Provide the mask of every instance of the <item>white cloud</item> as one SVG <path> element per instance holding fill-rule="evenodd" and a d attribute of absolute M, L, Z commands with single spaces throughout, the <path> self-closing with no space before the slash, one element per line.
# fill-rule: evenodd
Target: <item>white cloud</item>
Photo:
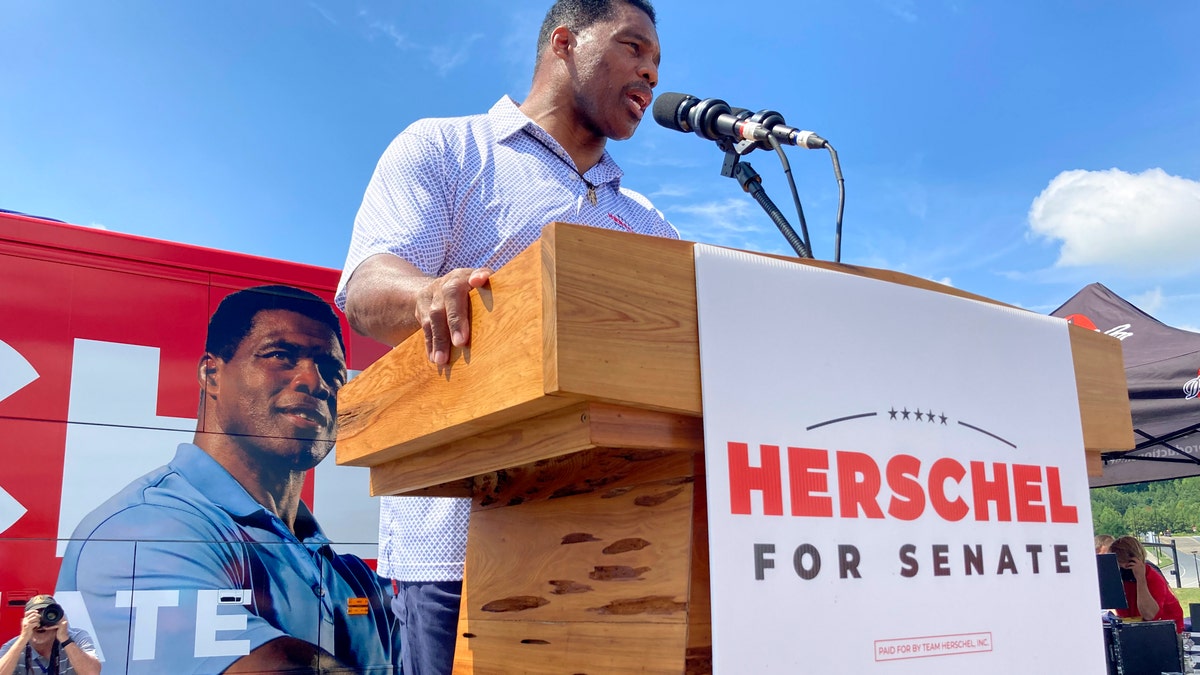
<path fill-rule="evenodd" d="M 686 184 L 671 184 L 661 184 L 658 189 L 648 195 L 650 198 L 669 197 L 686 197 L 694 192 L 695 188 Z"/>
<path fill-rule="evenodd" d="M 1129 297 L 1129 301 L 1143 311 L 1154 317 L 1165 305 L 1165 299 L 1161 287 L 1156 287 L 1143 293 Z"/>
<path fill-rule="evenodd" d="M 464 40 L 456 40 L 451 44 L 446 44 L 435 46 L 431 49 L 430 60 L 439 76 L 444 77 L 453 70 L 467 61 L 470 51 L 471 45 L 485 36 L 477 33 L 469 36 Z"/>
<path fill-rule="evenodd" d="M 1200 307 L 1197 303 L 1200 294 L 1187 292 L 1191 288 L 1190 280 L 1183 280 L 1181 284 L 1187 287 L 1183 289 L 1158 286 L 1127 297 L 1128 301 L 1151 316 L 1172 327 L 1195 332 L 1200 331 L 1192 322 Z"/>
<path fill-rule="evenodd" d="M 708 202 L 676 207 L 673 211 L 690 214 L 710 222 L 719 222 L 724 223 L 744 220 L 751 210 L 748 201 L 730 198 L 719 202 Z M 739 228 L 739 226 L 730 223 L 730 227 Z"/>
<path fill-rule="evenodd" d="M 528 10 L 523 11 L 515 11 L 510 15 L 507 30 L 501 37 L 500 42 L 503 48 L 500 56 L 510 64 L 520 66 L 532 72 L 532 67 L 539 53 L 537 39 L 542 19 L 541 14 Z"/>
<path fill-rule="evenodd" d="M 379 34 L 391 41 L 397 49 L 405 52 L 428 53 L 425 59 L 439 77 L 444 77 L 452 71 L 467 62 L 472 44 L 486 37 L 478 32 L 463 38 L 453 38 L 440 44 L 425 44 L 412 38 L 398 29 L 394 23 L 388 21 L 372 20 L 367 27 L 371 35 Z"/>
<path fill-rule="evenodd" d="M 1106 171 L 1071 170 L 1059 174 L 1032 203 L 1028 217 L 1031 231 L 1034 235 L 1062 242 L 1056 267 L 1112 266 L 1134 274 L 1169 276 L 1189 272 L 1200 266 L 1200 182 L 1170 175 L 1157 167 L 1138 174 L 1131 174 L 1114 168 Z"/>
<path fill-rule="evenodd" d="M 765 215 L 760 211 L 755 203 L 749 200 L 732 198 L 720 201 L 715 201 L 672 207 L 669 212 L 672 222 L 680 231 L 684 239 L 721 246 L 775 253 L 792 253 L 781 235 L 776 235 L 781 245 L 776 249 L 764 250 L 761 244 L 763 240 L 774 241 L 769 233 L 775 229 Z"/>
<path fill-rule="evenodd" d="M 915 6 L 912 0 L 883 0 L 882 4 L 885 10 L 904 21 L 909 23 L 913 23 L 917 22 L 918 18 L 915 10 Z"/>
<path fill-rule="evenodd" d="M 405 50 L 413 49 L 418 46 L 406 35 L 400 32 L 393 23 L 375 20 L 371 22 L 369 26 L 370 30 L 382 34 L 391 40 L 398 49 Z"/>
<path fill-rule="evenodd" d="M 102 230 L 107 230 L 109 229 L 106 225 L 99 223 L 92 222 L 87 224 L 86 226 L 92 228 Z"/>
<path fill-rule="evenodd" d="M 337 21 L 330 12 L 314 2 L 310 1 L 307 5 L 319 13 L 325 20 L 334 25 L 338 25 Z"/>
<path fill-rule="evenodd" d="M 930 205 L 929 191 L 926 186 L 914 180 L 907 179 L 902 174 L 896 178 L 887 178 L 882 182 L 881 198 L 886 199 L 888 203 L 895 203 L 901 207 L 918 221 L 926 221 L 929 215 Z"/>

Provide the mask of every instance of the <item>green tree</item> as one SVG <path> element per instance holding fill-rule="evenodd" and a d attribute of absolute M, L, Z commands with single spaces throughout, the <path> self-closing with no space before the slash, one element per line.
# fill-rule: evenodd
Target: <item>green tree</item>
<path fill-rule="evenodd" d="M 1115 536 L 1120 536 L 1127 531 L 1127 530 L 1122 514 L 1110 506 L 1103 505 L 1093 510 L 1093 525 L 1095 534 L 1109 534 Z"/>

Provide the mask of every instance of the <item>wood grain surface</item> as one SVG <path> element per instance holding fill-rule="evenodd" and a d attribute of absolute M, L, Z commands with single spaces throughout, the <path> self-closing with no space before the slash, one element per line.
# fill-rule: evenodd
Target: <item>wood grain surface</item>
<path fill-rule="evenodd" d="M 697 451 L 596 448 L 476 477 L 468 546 L 465 588 L 461 611 L 455 673 L 703 673 L 711 670 L 711 622 L 708 586 L 706 520 L 701 453 Z"/>
<path fill-rule="evenodd" d="M 438 369 L 424 358 L 423 339 L 416 335 L 379 360 L 340 392 L 337 462 L 371 467 L 408 458 L 587 399 L 688 415 L 701 415 L 701 401 L 692 243 L 557 223 L 547 226 L 541 239 L 494 275 L 491 285 L 472 295 L 473 339 L 470 348 L 453 352 L 451 365 Z M 1119 341 L 1073 327 L 1070 332 L 1089 472 L 1100 471 L 1099 453 L 1134 447 Z M 804 264 L 998 304 L 981 296 L 897 272 L 819 261 L 796 261 Z M 375 494 L 426 488 L 445 481 L 422 477 L 414 486 L 395 481 L 402 463 L 375 482 Z M 427 457 L 414 461 L 423 468 L 435 463 Z"/>

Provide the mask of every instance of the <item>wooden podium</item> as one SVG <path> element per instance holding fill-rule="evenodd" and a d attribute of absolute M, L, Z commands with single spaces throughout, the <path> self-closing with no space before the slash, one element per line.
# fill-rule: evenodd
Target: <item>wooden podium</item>
<path fill-rule="evenodd" d="M 397 347 L 345 387 L 340 396 L 337 463 L 371 467 L 371 493 L 470 496 L 473 503 L 454 673 L 710 673 L 711 629 L 699 355 L 693 244 L 564 224 L 550 224 L 541 239 L 494 275 L 489 286 L 472 296 L 472 345 L 453 352 L 448 367 L 429 364 L 419 335 Z M 1119 341 L 1071 325 L 1070 334 L 1089 475 L 1101 472 L 1100 452 L 1133 448 L 1133 434 Z M 799 262 L 991 303 L 988 299 L 903 274 L 816 261 Z"/>

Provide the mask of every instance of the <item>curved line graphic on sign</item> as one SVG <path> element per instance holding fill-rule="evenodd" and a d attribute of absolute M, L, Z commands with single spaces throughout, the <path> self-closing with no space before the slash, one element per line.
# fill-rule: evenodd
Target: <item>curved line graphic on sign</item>
<path fill-rule="evenodd" d="M 870 412 L 846 416 L 832 419 L 820 422 L 806 427 L 805 430 L 810 431 L 825 426 L 842 422 L 863 418 L 877 416 L 876 412 Z"/>
<path fill-rule="evenodd" d="M 4 400 L 38 378 L 39 374 L 33 367 L 15 348 L 0 339 L 0 403 Z"/>
<path fill-rule="evenodd" d="M 1004 438 L 979 427 L 967 423 L 959 420 L 957 424 L 993 438 L 1016 450 L 1017 446 Z"/>

